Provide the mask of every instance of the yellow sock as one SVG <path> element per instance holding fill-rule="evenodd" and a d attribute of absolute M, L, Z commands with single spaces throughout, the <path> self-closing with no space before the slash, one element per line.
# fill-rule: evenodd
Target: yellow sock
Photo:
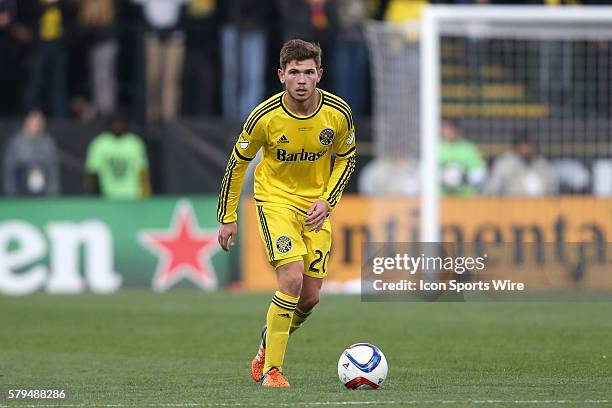
<path fill-rule="evenodd" d="M 263 372 L 265 373 L 274 366 L 281 371 L 289 335 L 289 331 L 296 306 L 299 299 L 283 293 L 277 290 L 268 309 L 266 321 L 267 325 L 265 362 Z"/>
<path fill-rule="evenodd" d="M 295 330 L 299 329 L 312 312 L 312 308 L 309 312 L 304 312 L 298 308 L 296 307 L 291 323 L 289 334 L 292 334 Z"/>

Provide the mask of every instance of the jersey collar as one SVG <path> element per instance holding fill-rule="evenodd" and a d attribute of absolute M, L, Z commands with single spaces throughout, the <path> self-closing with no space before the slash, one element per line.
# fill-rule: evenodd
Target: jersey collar
<path fill-rule="evenodd" d="M 281 105 L 284 111 L 291 117 L 300 120 L 304 120 L 309 119 L 313 117 L 320 111 L 323 104 L 323 100 L 324 96 L 322 92 L 317 88 L 315 90 L 319 93 L 319 97 L 320 96 L 318 105 L 314 112 L 310 115 L 306 116 L 302 116 L 292 113 L 286 105 L 284 101 L 284 97 L 287 91 L 283 92 L 280 97 L 281 101 Z"/>

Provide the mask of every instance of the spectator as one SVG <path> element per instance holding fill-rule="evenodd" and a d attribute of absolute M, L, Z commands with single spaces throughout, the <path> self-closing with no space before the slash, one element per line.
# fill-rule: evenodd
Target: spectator
<path fill-rule="evenodd" d="M 388 0 L 384 16 L 384 20 L 394 23 L 416 22 L 420 20 L 422 11 L 430 1 L 428 0 Z"/>
<path fill-rule="evenodd" d="M 414 196 L 418 195 L 421 189 L 420 183 L 419 164 L 416 159 L 408 157 L 399 157 L 396 155 L 392 155 L 382 158 L 377 158 L 367 163 L 359 173 L 358 184 L 358 190 L 360 194 L 372 196 Z"/>
<path fill-rule="evenodd" d="M 65 40 L 71 16 L 71 10 L 65 0 L 25 0 L 18 5 L 24 10 L 23 16 L 24 22 L 29 28 L 28 37 L 33 41 L 29 79 L 25 92 L 25 100 L 26 110 L 43 109 L 43 101 L 48 97 L 51 102 L 49 113 L 55 117 L 66 117 L 68 113 L 66 82 L 66 71 L 67 51 Z"/>
<path fill-rule="evenodd" d="M 271 10 L 269 1 L 247 0 L 228 0 L 221 3 L 223 7 L 222 12 L 224 23 L 221 34 L 222 62 L 222 108 L 224 119 L 242 122 L 263 98 L 265 81 L 264 77 L 267 49 L 267 39 L 266 24 Z"/>
<path fill-rule="evenodd" d="M 573 157 L 567 157 L 553 160 L 551 165 L 558 184 L 558 192 L 563 195 L 572 194 L 585 194 L 590 193 L 592 189 L 591 179 L 591 175 L 585 164 L 577 158 Z"/>
<path fill-rule="evenodd" d="M 150 188 L 148 166 L 148 161 L 144 144 L 140 138 L 126 130 L 126 121 L 122 113 L 113 115 L 110 126 L 110 131 L 98 135 L 91 143 L 88 149 L 86 161 L 86 172 L 85 187 L 87 192 L 97 194 L 106 198 L 117 199 L 136 199 L 150 196 Z"/>
<path fill-rule="evenodd" d="M 441 132 L 442 136 L 438 151 L 438 157 L 440 169 L 441 181 L 441 194 L 446 195 L 469 196 L 476 195 L 484 182 L 486 174 L 486 166 L 476 145 L 470 141 L 463 138 L 460 133 L 457 125 L 454 121 L 445 120 L 441 126 Z"/>
<path fill-rule="evenodd" d="M 0 94 L 0 115 L 8 115 L 16 113 L 15 102 L 19 97 L 19 69 L 21 49 L 19 42 L 18 31 L 19 27 L 16 23 L 16 4 L 15 0 L 0 0 L 0 83 L 2 87 Z"/>
<path fill-rule="evenodd" d="M 372 16 L 368 11 L 366 0 L 337 0 L 339 23 L 339 30 L 334 58 L 334 89 L 337 94 L 346 100 L 351 107 L 355 117 L 365 114 L 368 91 L 368 52 L 365 40 L 364 29 L 364 22 Z"/>
<path fill-rule="evenodd" d="M 186 27 L 187 39 L 185 68 L 183 76 L 183 94 L 182 113 L 188 115 L 213 115 L 218 113 L 219 73 L 218 65 L 219 57 L 219 8 L 214 0 L 189 0 L 186 15 Z"/>
<path fill-rule="evenodd" d="M 332 86 L 334 75 L 334 60 L 330 57 L 335 55 L 335 47 L 339 22 L 338 9 L 336 4 L 336 0 L 277 0 L 281 19 L 283 41 L 295 38 L 299 38 L 308 41 L 319 43 L 321 47 L 326 53 L 322 58 L 328 62 L 323 71 L 325 71 L 320 83 L 320 88 L 336 91 Z M 352 86 L 362 86 L 362 84 L 356 85 Z M 326 60 L 326 55 L 330 56 Z"/>
<path fill-rule="evenodd" d="M 146 57 L 146 115 L 148 124 L 158 124 L 163 121 L 170 121 L 176 118 L 181 98 L 181 82 L 185 52 L 185 34 L 182 28 L 182 9 L 187 0 L 131 0 L 142 5 L 147 26 L 147 32 L 145 49 Z"/>
<path fill-rule="evenodd" d="M 94 113 L 103 117 L 109 117 L 115 109 L 117 89 L 116 71 L 115 67 L 118 48 L 115 30 L 115 0 L 75 0 L 78 8 L 77 13 L 77 21 L 80 34 L 86 44 L 88 58 L 91 93 L 94 105 Z"/>
<path fill-rule="evenodd" d="M 552 195 L 558 193 L 558 185 L 552 168 L 548 160 L 537 154 L 529 133 L 521 133 L 516 135 L 513 141 L 513 151 L 506 153 L 494 161 L 490 179 L 485 189 L 487 195 L 499 195 L 533 197 Z"/>
<path fill-rule="evenodd" d="M 40 111 L 32 111 L 26 116 L 22 129 L 9 140 L 5 153 L 4 162 L 4 182 L 5 194 L 9 196 L 41 196 L 58 195 L 60 191 L 59 165 L 57 152 L 54 140 L 45 132 L 45 117 Z"/>
<path fill-rule="evenodd" d="M 16 5 L 14 0 L 0 0 L 0 29 L 5 29 L 10 28 L 11 25 L 15 16 L 16 10 Z"/>

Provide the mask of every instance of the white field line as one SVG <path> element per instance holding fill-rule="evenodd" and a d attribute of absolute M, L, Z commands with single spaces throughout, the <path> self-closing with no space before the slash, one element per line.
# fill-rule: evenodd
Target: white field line
<path fill-rule="evenodd" d="M 555 405 L 574 404 L 587 405 L 612 404 L 612 399 L 599 400 L 595 399 L 587 399 L 583 400 L 413 400 L 395 401 L 391 400 L 346 401 L 295 402 L 289 403 L 275 402 L 258 404 L 253 402 L 201 403 L 166 403 L 158 404 L 154 403 L 146 404 L 103 404 L 93 405 L 84 403 L 82 404 L 64 404 L 60 403 L 52 404 L 33 404 L 29 405 L 21 404 L 15 406 L 27 408 L 62 407 L 68 408 L 83 407 L 125 408 L 140 407 L 166 407 L 170 408 L 205 407 L 219 407 L 266 406 L 288 407 L 297 406 L 341 406 L 364 405 L 416 405 L 423 404 L 436 405 L 443 404 L 447 405 L 458 404 L 490 405 L 501 404 L 532 405 Z M 8 405 L 0 405 L 0 408 L 8 408 Z"/>

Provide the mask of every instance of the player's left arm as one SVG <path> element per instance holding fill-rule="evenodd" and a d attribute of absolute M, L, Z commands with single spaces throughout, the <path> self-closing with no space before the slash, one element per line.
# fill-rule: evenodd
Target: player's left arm
<path fill-rule="evenodd" d="M 356 153 L 355 129 L 352 123 L 352 117 L 351 119 L 344 122 L 338 137 L 334 138 L 333 146 L 335 153 L 335 160 L 331 175 L 326 187 L 325 191 L 312 205 L 308 211 L 308 216 L 305 221 L 305 225 L 311 225 L 311 231 L 317 231 L 321 229 L 324 221 L 327 216 L 337 205 L 348 182 L 355 169 L 356 159 Z"/>

